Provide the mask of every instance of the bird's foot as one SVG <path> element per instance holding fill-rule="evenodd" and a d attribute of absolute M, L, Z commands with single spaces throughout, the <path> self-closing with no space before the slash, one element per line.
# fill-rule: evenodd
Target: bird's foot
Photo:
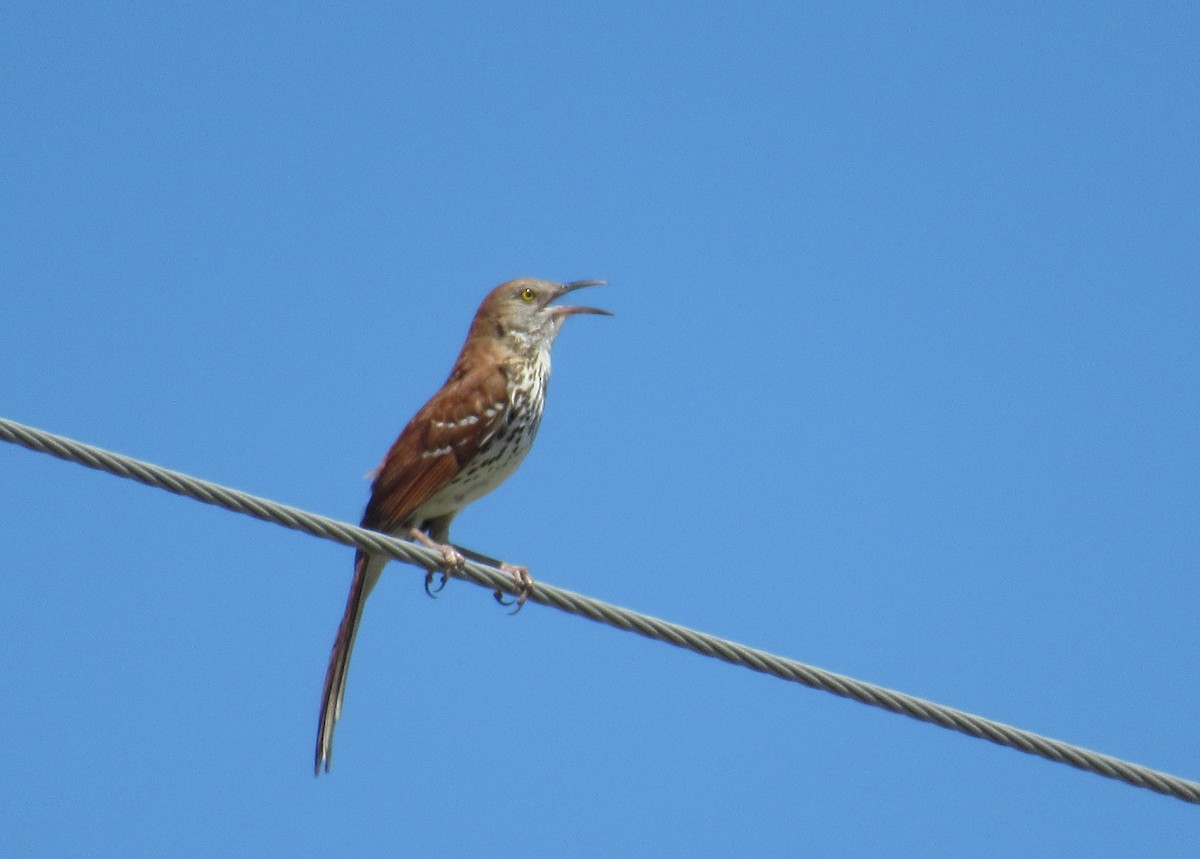
<path fill-rule="evenodd" d="M 502 561 L 499 566 L 502 571 L 512 576 L 516 585 L 517 595 L 509 601 L 503 591 L 498 590 L 494 592 L 495 599 L 503 606 L 515 606 L 510 614 L 515 614 L 521 610 L 532 593 L 534 583 L 527 568 L 523 566 L 509 564 Z"/>
<path fill-rule="evenodd" d="M 442 556 L 444 566 L 427 570 L 424 584 L 425 592 L 431 597 L 435 597 L 446 585 L 452 573 L 461 571 L 466 563 L 463 555 L 451 546 L 435 541 L 419 530 L 414 528 L 409 532 L 412 538 L 426 547 L 439 552 Z M 435 587 L 434 582 L 440 574 L 440 578 Z"/>

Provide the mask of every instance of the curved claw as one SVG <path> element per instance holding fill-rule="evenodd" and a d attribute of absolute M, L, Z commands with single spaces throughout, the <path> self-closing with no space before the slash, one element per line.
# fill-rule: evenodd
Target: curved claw
<path fill-rule="evenodd" d="M 515 615 L 523 608 L 533 590 L 533 581 L 527 568 L 503 563 L 499 567 L 504 571 L 512 575 L 516 584 L 517 593 L 516 597 L 510 600 L 505 593 L 499 590 L 494 592 L 494 597 L 499 604 L 506 607 L 510 606 L 514 607 L 509 615 Z"/>
<path fill-rule="evenodd" d="M 411 538 L 425 546 L 441 553 L 445 565 L 439 569 L 429 569 L 426 574 L 424 588 L 427 595 L 433 598 L 444 589 L 453 571 L 461 571 L 466 562 L 462 554 L 449 545 L 436 542 L 417 528 L 412 528 L 409 533 Z M 441 577 L 440 583 L 435 587 L 431 587 L 435 576 L 440 573 Z"/>
<path fill-rule="evenodd" d="M 449 579 L 449 575 L 446 570 L 429 570 L 426 574 L 424 582 L 424 589 L 427 595 L 431 598 L 437 598 L 437 596 L 445 587 Z M 432 587 L 435 578 L 439 573 L 442 578 L 436 587 Z"/>
<path fill-rule="evenodd" d="M 509 614 L 516 614 L 523 606 L 524 600 L 519 597 L 510 599 L 506 593 L 500 590 L 496 590 L 493 595 L 498 604 L 505 607 L 516 606 Z"/>

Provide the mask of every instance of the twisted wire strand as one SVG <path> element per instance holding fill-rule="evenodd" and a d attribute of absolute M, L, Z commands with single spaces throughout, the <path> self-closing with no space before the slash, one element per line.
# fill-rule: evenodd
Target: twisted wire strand
<path fill-rule="evenodd" d="M 1191 803 L 1200 804 L 1200 783 L 1182 778 L 866 682 L 821 669 L 537 581 L 529 600 L 642 636 L 921 721 Z M 223 508 L 432 570 L 439 570 L 444 562 L 440 553 L 421 546 L 203 480 L 5 419 L 0 417 L 0 440 Z M 469 559 L 454 576 L 493 590 L 515 593 L 512 574 Z"/>

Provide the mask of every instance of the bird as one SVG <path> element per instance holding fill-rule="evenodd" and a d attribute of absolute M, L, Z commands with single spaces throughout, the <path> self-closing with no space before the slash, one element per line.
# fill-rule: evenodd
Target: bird
<path fill-rule="evenodd" d="M 485 297 L 472 320 L 465 342 L 444 384 L 405 426 L 377 469 L 360 525 L 365 528 L 418 541 L 441 552 L 446 570 L 462 566 L 464 556 L 448 543 L 450 523 L 464 507 L 495 489 L 515 471 L 530 450 L 540 424 L 551 365 L 550 350 L 567 317 L 580 314 L 612 315 L 608 310 L 552 303 L 579 288 L 605 284 L 597 279 L 560 283 L 534 278 L 517 278 L 498 285 Z M 322 693 L 314 765 L 315 774 L 330 770 L 334 730 L 342 712 L 349 664 L 367 598 L 378 581 L 389 558 L 357 550 L 353 577 L 344 613 L 332 647 Z M 522 603 L 532 583 L 525 568 L 505 566 L 516 577 Z"/>

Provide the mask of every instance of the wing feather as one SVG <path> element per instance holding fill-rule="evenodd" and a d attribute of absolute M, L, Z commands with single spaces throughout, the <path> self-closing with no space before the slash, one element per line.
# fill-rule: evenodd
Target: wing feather
<path fill-rule="evenodd" d="M 379 467 L 362 523 L 364 527 L 385 531 L 399 530 L 416 510 L 450 482 L 500 426 L 508 409 L 507 381 L 500 363 L 489 363 L 467 373 L 456 372 L 404 428 Z"/>

